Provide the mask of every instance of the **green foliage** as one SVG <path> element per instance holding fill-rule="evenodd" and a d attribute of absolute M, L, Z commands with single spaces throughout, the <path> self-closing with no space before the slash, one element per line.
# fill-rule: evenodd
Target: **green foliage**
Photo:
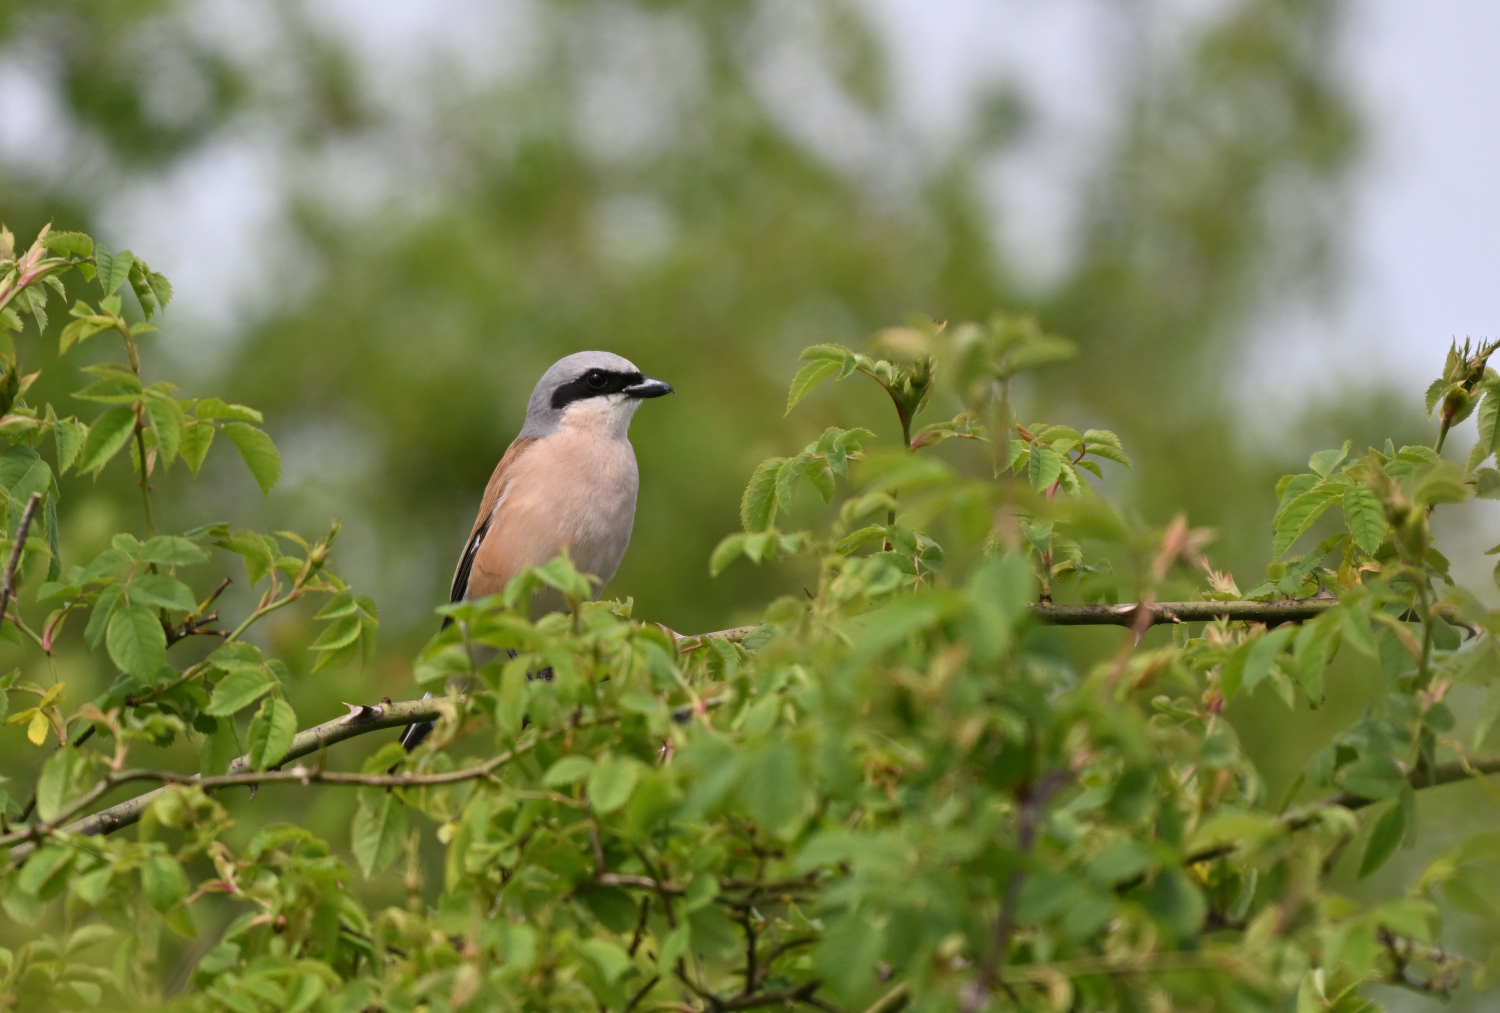
<path fill-rule="evenodd" d="M 1498 619 L 1454 585 L 1431 525 L 1487 488 L 1478 457 L 1462 470 L 1425 446 L 1322 450 L 1278 485 L 1266 581 L 1240 599 L 1231 578 L 1207 568 L 1210 534 L 1179 519 L 1157 531 L 1121 516 L 1099 492 L 1112 466 L 1132 464 L 1114 432 L 1018 419 L 1008 389 L 1015 375 L 1063 361 L 1075 349 L 1025 319 L 883 330 L 864 351 L 815 344 L 791 386 L 789 411 L 823 380 L 868 375 L 893 407 L 901 441 L 841 427 L 755 469 L 742 498 L 742 530 L 723 539 L 709 567 L 795 556 L 811 576 L 801 592 L 771 601 L 753 630 L 684 638 L 604 601 L 564 555 L 519 576 L 500 596 L 442 607 L 450 622 L 421 650 L 412 675 L 422 687 L 467 686 L 418 705 L 437 727 L 413 755 L 388 744 L 351 775 L 300 759 L 340 739 L 390 725 L 368 705 L 303 737 L 290 696 L 299 677 L 371 659 L 379 613 L 328 569 L 336 526 L 316 541 L 216 524 L 160 536 L 151 529 L 151 472 L 182 456 L 196 475 L 220 429 L 267 493 L 281 465 L 255 410 L 143 382 L 135 342 L 171 289 L 130 253 L 110 254 L 80 234 L 46 234 L 0 276 L 0 310 L 47 277 L 100 285 L 106 297 L 80 305 L 62 352 L 98 333 L 122 342 L 128 364 L 90 367 L 80 396 L 96 414 L 66 422 L 17 382 L 0 470 L 13 539 L 25 497 L 56 501 L 60 471 L 135 470 L 146 537 L 119 530 L 87 561 L 63 561 L 40 513 L 21 566 L 27 592 L 9 612 L 28 661 L 0 683 L 7 716 L 40 750 L 32 802 L 5 798 L 0 904 L 12 922 L 46 928 L 0 958 L 0 990 L 26 1008 L 157 1005 L 172 939 L 195 940 L 179 1008 L 201 1010 L 753 1008 L 811 1000 L 834 1009 L 1134 1008 L 1361 1009 L 1365 984 L 1386 981 L 1445 995 L 1461 979 L 1483 987 L 1490 969 L 1436 945 L 1441 900 L 1467 918 L 1497 918 L 1495 835 L 1473 834 L 1423 869 L 1400 897 L 1359 905 L 1327 884 L 1352 840 L 1358 877 L 1370 876 L 1424 834 L 1416 792 L 1500 763 L 1465 751 L 1447 695 L 1459 684 L 1496 694 Z M 1383 681 L 1383 698 L 1311 755 L 1294 805 L 1271 801 L 1223 708 L 1268 686 L 1287 704 L 1322 702 L 1342 646 Z M 358 790 L 347 850 L 364 879 L 407 888 L 406 903 L 376 902 L 333 848 L 302 827 L 268 821 L 234 836 L 215 789 L 267 781 L 298 791 Z M 1092 603 L 1134 599 L 1118 650 L 1082 672 L 1060 663 L 1051 601 L 1064 593 Z M 83 702 L 46 669 L 64 637 L 108 658 L 119 674 L 105 693 Z M 1153 602 L 1183 586 L 1236 611 L 1143 641 Z M 237 626 L 217 625 L 214 548 L 239 558 L 257 598 Z M 1433 405 L 1489 404 L 1489 367 L 1465 349 Z M 129 765 L 134 749 L 191 741 L 209 783 Z M 316 594 L 316 637 L 245 639 L 265 617 Z M 804 478 L 828 505 L 825 530 L 778 531 Z M 77 824 L 119 784 L 167 783 L 106 822 Z M 543 588 L 559 591 L 569 611 L 530 618 L 530 598 Z M 1272 619 L 1277 602 L 1314 602 L 1293 623 Z M 1283 558 L 1316 530 L 1322 540 L 1299 557 Z M 101 833 L 138 820 L 139 835 Z M 912 431 L 928 409 L 946 418 Z M 215 650 L 185 650 L 208 633 Z"/>

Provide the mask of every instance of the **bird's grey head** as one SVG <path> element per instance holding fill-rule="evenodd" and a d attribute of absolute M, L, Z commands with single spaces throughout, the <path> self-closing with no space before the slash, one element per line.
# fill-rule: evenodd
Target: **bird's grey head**
<path fill-rule="evenodd" d="M 673 388 L 663 381 L 644 376 L 635 365 L 623 357 L 604 351 L 585 351 L 569 355 L 555 362 L 538 382 L 529 400 L 525 425 L 519 435 L 524 438 L 543 438 L 558 430 L 564 423 L 608 427 L 623 437 L 630 421 L 641 400 L 672 393 Z"/>

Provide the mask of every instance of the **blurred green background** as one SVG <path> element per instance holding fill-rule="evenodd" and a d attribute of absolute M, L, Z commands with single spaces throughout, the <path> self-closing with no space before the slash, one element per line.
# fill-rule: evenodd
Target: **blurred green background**
<path fill-rule="evenodd" d="M 1024 311 L 1080 344 L 1078 361 L 1041 373 L 1019 391 L 1024 416 L 1118 430 L 1137 465 L 1101 490 L 1152 525 L 1180 511 L 1221 533 L 1210 555 L 1249 588 L 1267 561 L 1274 480 L 1326 444 L 1430 439 L 1418 401 L 1329 372 L 1268 427 L 1246 420 L 1241 354 L 1276 310 L 1336 285 L 1347 240 L 1348 194 L 1368 129 L 1337 69 L 1347 30 L 1343 5 L 1309 0 L 1227 0 L 1174 19 L 1169 4 L 1101 4 L 1107 26 L 1095 57 L 1109 97 L 1088 142 L 1064 151 L 1074 197 L 1059 243 L 1026 242 L 1026 223 L 1048 222 L 1052 205 L 1004 182 L 1047 135 L 1048 88 L 995 66 L 957 102 L 929 110 L 898 75 L 890 14 L 863 3 L 715 0 L 387 3 L 197 0 L 0 0 L 0 141 L 0 216 L 24 241 L 44 222 L 97 233 L 170 274 L 178 297 L 145 353 L 146 376 L 261 408 L 284 457 L 282 486 L 264 499 L 225 446 L 216 447 L 197 482 L 180 467 L 160 481 L 159 531 L 218 521 L 313 535 L 341 517 L 335 567 L 381 607 L 381 657 L 371 668 L 298 678 L 294 698 L 303 726 L 336 715 L 339 701 L 410 697 L 409 658 L 428 636 L 489 471 L 519 427 L 532 384 L 554 358 L 585 347 L 616 350 L 678 390 L 642 410 L 632 430 L 643 480 L 633 541 L 609 595 L 634 597 L 636 615 L 687 632 L 738 624 L 802 582 L 796 567 L 738 565 L 710 580 L 707 553 L 737 522 L 742 483 L 761 457 L 795 450 L 828 424 L 865 424 L 890 441 L 898 436 L 872 385 L 830 385 L 783 419 L 785 388 L 807 343 L 852 343 L 913 313 L 956 321 Z M 1378 686 L 1378 673 L 1346 660 L 1327 706 L 1290 717 L 1267 693 L 1232 714 L 1276 794 L 1284 791 L 1323 730 L 1349 722 Z M 65 563 L 88 558 L 117 526 L 140 527 L 139 505 L 118 465 L 99 482 L 64 481 Z M 348 797 L 271 789 L 235 808 L 242 824 L 294 818 L 347 845 Z M 1423 794 L 1444 825 L 1495 820 L 1495 808 L 1476 787 Z M 1435 832 L 1358 892 L 1378 896 L 1442 844 Z M 102 658 L 63 656 L 58 673 L 84 692 L 108 679 Z M 40 759 L 15 726 L 0 729 L 7 769 L 29 772 Z M 263 647 L 303 643 L 309 616 L 283 613 L 262 635 Z M 1110 635 L 1080 631 L 1063 637 L 1080 666 L 1115 643 Z M 63 401 L 76 355 L 46 378 L 43 395 Z M 1455 914 L 1449 942 L 1480 947 L 1473 920 Z M 939 5 L 904 5 L 909 19 L 943 16 Z M 22 344 L 23 362 L 52 364 L 53 353 Z M 238 587 L 223 599 L 232 615 L 248 603 Z M 1464 556 L 1483 538 L 1438 543 Z M 1448 335 L 1431 335 L 1435 376 Z M 820 509 L 803 503 L 797 519 L 820 524 Z"/>

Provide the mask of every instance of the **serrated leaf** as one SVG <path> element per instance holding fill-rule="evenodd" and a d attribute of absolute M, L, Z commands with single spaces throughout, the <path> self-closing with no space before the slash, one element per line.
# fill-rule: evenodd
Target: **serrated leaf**
<path fill-rule="evenodd" d="M 786 415 L 819 384 L 840 370 L 841 361 L 825 360 L 809 361 L 796 375 L 790 387 L 786 410 Z"/>
<path fill-rule="evenodd" d="M 130 584 L 127 592 L 131 603 L 185 612 L 194 612 L 197 607 L 197 602 L 190 588 L 181 581 L 168 575 L 147 573 L 136 577 Z"/>
<path fill-rule="evenodd" d="M 318 651 L 331 651 L 350 645 L 359 637 L 361 630 L 360 618 L 355 613 L 341 617 L 327 627 L 321 635 L 310 645 L 310 649 Z"/>
<path fill-rule="evenodd" d="M 142 546 L 137 555 L 139 561 L 171 566 L 189 565 L 207 562 L 210 558 L 209 553 L 192 540 L 184 537 L 167 535 L 153 537 Z"/>
<path fill-rule="evenodd" d="M 1043 492 L 1059 479 L 1062 469 L 1062 459 L 1058 453 L 1050 448 L 1033 445 L 1029 468 L 1029 477 L 1032 487 L 1039 492 Z"/>
<path fill-rule="evenodd" d="M 1325 483 L 1314 487 L 1303 493 L 1290 503 L 1275 521 L 1273 557 L 1281 557 L 1339 496 L 1343 486 Z"/>
<path fill-rule="evenodd" d="M 134 256 L 128 251 L 123 251 L 117 254 L 111 254 L 101 246 L 96 244 L 95 254 L 98 273 L 97 278 L 106 296 L 113 294 L 128 280 L 131 267 L 134 262 Z"/>
<path fill-rule="evenodd" d="M 216 429 L 212 423 L 189 421 L 183 430 L 179 453 L 194 475 L 198 474 L 212 444 Z"/>
<path fill-rule="evenodd" d="M 1431 383 L 1425 394 L 1425 404 L 1427 417 L 1430 421 L 1434 409 L 1450 385 L 1445 379 L 1439 378 Z"/>
<path fill-rule="evenodd" d="M 260 429 L 242 422 L 230 422 L 223 426 L 224 433 L 236 447 L 264 494 L 269 494 L 279 479 L 281 468 L 280 456 L 271 438 Z"/>
<path fill-rule="evenodd" d="M 1251 642 L 1245 657 L 1241 684 L 1246 692 L 1252 691 L 1258 683 L 1268 675 L 1279 654 L 1296 632 L 1296 628 L 1291 626 L 1282 626 Z"/>
<path fill-rule="evenodd" d="M 132 407 L 122 406 L 107 411 L 96 420 L 90 428 L 77 462 L 77 471 L 84 473 L 100 470 L 125 446 L 133 433 L 136 422 L 136 414 Z"/>
<path fill-rule="evenodd" d="M 148 392 L 146 396 L 146 410 L 153 430 L 156 434 L 159 457 L 163 466 L 169 466 L 181 451 L 187 420 L 179 404 L 170 394 Z"/>
<path fill-rule="evenodd" d="M 88 431 L 86 427 L 72 418 L 67 419 L 59 419 L 54 422 L 54 435 L 59 473 L 63 473 L 73 464 L 84 444 Z"/>
<path fill-rule="evenodd" d="M 217 398 L 207 398 L 197 401 L 194 407 L 194 414 L 200 420 L 219 420 L 263 423 L 263 417 L 259 411 L 242 405 L 227 403 Z"/>
<path fill-rule="evenodd" d="M 285 700 L 271 698 L 265 700 L 250 724 L 248 734 L 249 758 L 252 769 L 262 771 L 278 765 L 290 747 L 297 730 L 297 719 L 293 708 Z"/>
<path fill-rule="evenodd" d="M 70 255 L 85 257 L 92 255 L 94 248 L 93 240 L 85 233 L 64 231 L 66 232 L 49 232 L 43 240 L 43 245 L 48 249 L 65 256 Z"/>
<path fill-rule="evenodd" d="M 232 671 L 215 686 L 211 699 L 204 712 L 212 716 L 228 717 L 254 702 L 276 687 L 276 681 L 263 671 L 242 671 Z"/>
<path fill-rule="evenodd" d="M 744 531 L 752 533 L 763 531 L 770 527 L 776 512 L 776 487 L 778 471 L 785 462 L 785 458 L 769 458 L 759 464 L 752 475 L 742 497 L 740 514 Z"/>
<path fill-rule="evenodd" d="M 809 454 L 803 453 L 784 462 L 777 471 L 775 483 L 777 505 L 782 512 L 789 511 L 795 489 L 795 484 L 805 471 L 810 460 Z"/>
<path fill-rule="evenodd" d="M 1358 547 L 1372 556 L 1384 541 L 1387 528 L 1385 512 L 1372 490 L 1363 485 L 1355 485 L 1346 490 L 1342 498 L 1342 506 L 1346 526 Z"/>
<path fill-rule="evenodd" d="M 385 791 L 361 791 L 358 809 L 351 828 L 351 850 L 367 880 L 377 874 L 390 864 L 400 852 L 406 833 L 406 809 L 393 793 Z"/>
<path fill-rule="evenodd" d="M 165 659 L 166 643 L 164 630 L 156 615 L 144 605 L 131 604 L 116 609 L 109 620 L 106 643 L 110 658 L 121 670 L 143 681 L 151 680 L 161 667 Z"/>

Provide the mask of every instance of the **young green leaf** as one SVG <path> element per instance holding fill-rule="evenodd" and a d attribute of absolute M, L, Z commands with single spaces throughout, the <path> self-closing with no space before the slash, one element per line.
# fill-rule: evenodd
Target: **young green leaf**
<path fill-rule="evenodd" d="M 183 430 L 179 453 L 194 475 L 198 474 L 215 435 L 216 428 L 211 422 L 188 421 Z"/>
<path fill-rule="evenodd" d="M 1388 525 L 1384 510 L 1373 492 L 1365 485 L 1352 485 L 1342 496 L 1342 505 L 1346 526 L 1361 550 L 1373 555 L 1384 541 Z"/>
<path fill-rule="evenodd" d="M 400 852 L 406 833 L 406 818 L 405 807 L 390 791 L 362 790 L 351 830 L 351 850 L 367 880 L 377 874 L 390 864 Z"/>
<path fill-rule="evenodd" d="M 128 250 L 112 255 L 103 247 L 96 244 L 95 254 L 98 273 L 97 278 L 106 296 L 112 295 L 128 280 L 131 268 L 134 263 L 134 257 Z"/>
<path fill-rule="evenodd" d="M 187 895 L 191 884 L 181 864 L 170 855 L 158 853 L 149 856 L 141 867 L 141 876 L 144 893 L 151 906 L 160 912 L 165 912 L 172 908 Z"/>
<path fill-rule="evenodd" d="M 279 453 L 269 436 L 256 427 L 240 422 L 231 422 L 224 425 L 224 433 L 236 447 L 264 494 L 268 494 L 279 480 L 281 468 Z"/>
<path fill-rule="evenodd" d="M 234 671 L 221 680 L 213 691 L 212 697 L 204 712 L 212 716 L 231 716 L 275 688 L 276 682 L 264 671 Z"/>
<path fill-rule="evenodd" d="M 1364 879 L 1379 869 L 1394 853 L 1402 838 L 1405 828 L 1404 807 L 1397 803 L 1391 805 L 1374 824 L 1361 859 L 1357 875 L 1359 879 Z"/>
<path fill-rule="evenodd" d="M 1057 452 L 1047 447 L 1035 445 L 1032 448 L 1029 472 L 1029 476 L 1032 487 L 1039 492 L 1045 492 L 1052 484 L 1058 480 L 1062 470 L 1062 459 Z"/>
<path fill-rule="evenodd" d="M 1275 521 L 1274 534 L 1273 557 L 1281 557 L 1341 494 L 1348 479 L 1338 476 L 1343 484 L 1327 482 L 1316 486 L 1303 493 L 1290 503 Z"/>
<path fill-rule="evenodd" d="M 278 698 L 267 698 L 250 723 L 248 735 L 249 757 L 252 769 L 262 771 L 278 765 L 290 747 L 297 730 L 297 718 L 290 704 Z"/>
<path fill-rule="evenodd" d="M 109 620 L 106 642 L 110 659 L 123 671 L 144 681 L 153 678 L 164 662 L 166 647 L 165 634 L 160 621 L 150 609 L 140 604 L 131 604 L 116 609 Z"/>
<path fill-rule="evenodd" d="M 111 409 L 99 417 L 90 428 L 77 462 L 77 470 L 82 473 L 99 471 L 125 446 L 133 433 L 136 422 L 135 410 L 127 405 Z"/>
<path fill-rule="evenodd" d="M 759 464 L 752 475 L 742 497 L 740 514 L 744 531 L 752 533 L 763 531 L 769 528 L 775 516 L 778 472 L 787 459 L 781 458 L 769 458 Z"/>
<path fill-rule="evenodd" d="M 825 359 L 809 362 L 799 370 L 791 385 L 786 410 L 786 415 L 819 384 L 839 371 L 842 359 L 836 361 Z"/>
<path fill-rule="evenodd" d="M 639 779 L 640 765 L 628 758 L 610 757 L 596 764 L 588 777 L 587 788 L 590 805 L 597 813 L 609 813 L 621 808 L 629 799 Z"/>
<path fill-rule="evenodd" d="M 147 573 L 137 577 L 129 584 L 128 595 L 131 603 L 185 612 L 194 612 L 197 607 L 197 602 L 190 588 L 181 581 L 168 575 Z"/>

